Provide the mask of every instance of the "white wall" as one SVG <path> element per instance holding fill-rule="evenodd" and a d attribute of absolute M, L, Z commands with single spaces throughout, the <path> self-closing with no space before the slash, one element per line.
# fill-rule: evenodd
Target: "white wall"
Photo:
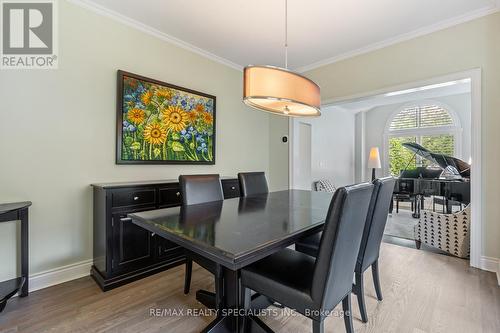
<path fill-rule="evenodd" d="M 311 181 L 315 181 L 321 179 L 330 179 L 336 187 L 353 184 L 355 181 L 354 157 L 355 152 L 354 148 L 355 142 L 355 115 L 351 113 L 335 107 L 327 107 L 322 109 L 322 115 L 318 118 L 303 118 L 294 120 L 294 136 L 297 131 L 295 129 L 298 122 L 305 122 L 312 125 L 312 152 Z M 293 140 L 300 140 L 296 135 Z M 298 183 L 294 178 L 294 184 Z"/>
<path fill-rule="evenodd" d="M 217 173 L 234 177 L 239 170 L 260 170 L 269 172 L 269 115 L 245 107 L 241 100 L 242 80 L 241 72 L 215 62 L 65 1 L 59 1 L 59 8 L 59 69 L 44 71 L 0 71 L 0 152 L 2 157 L 0 164 L 0 202 L 31 200 L 33 205 L 30 211 L 30 272 L 35 273 L 86 260 L 92 258 L 92 196 L 89 184 L 96 182 L 165 179 L 177 178 L 180 173 Z M 217 96 L 217 131 L 216 166 L 155 165 L 145 166 L 115 165 L 116 73 L 118 68 Z M 0 280 L 14 277 L 16 268 L 14 239 L 16 230 L 13 223 L 0 225 Z M 274 187 L 287 187 L 279 180 L 269 179 Z"/>
<path fill-rule="evenodd" d="M 387 105 L 376 107 L 364 112 L 365 124 L 364 129 L 364 147 L 365 145 L 364 155 L 365 161 L 368 157 L 368 154 L 371 147 L 379 147 L 381 159 L 387 159 L 382 161 L 382 165 L 387 165 L 388 152 L 386 150 L 388 146 L 384 141 L 384 131 L 389 120 L 393 114 L 407 105 L 422 102 L 417 100 L 413 102 Z M 456 157 L 468 162 L 471 155 L 471 95 L 468 93 L 441 97 L 426 101 L 430 103 L 436 102 L 444 107 L 448 107 L 459 119 L 463 129 L 461 135 L 461 152 L 457 152 Z M 362 165 L 357 162 L 356 167 L 357 173 L 360 173 L 360 169 L 364 167 L 364 180 L 371 180 L 371 170 Z M 377 176 L 388 175 L 388 170 L 376 170 Z M 357 127 L 362 125 L 358 122 Z M 357 131 L 362 131 L 358 127 Z"/>

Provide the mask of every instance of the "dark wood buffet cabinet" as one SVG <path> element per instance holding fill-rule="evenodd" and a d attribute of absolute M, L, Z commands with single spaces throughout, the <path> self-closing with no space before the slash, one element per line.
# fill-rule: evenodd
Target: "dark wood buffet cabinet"
<path fill-rule="evenodd" d="M 181 197 L 179 185 L 177 180 L 167 180 L 163 181 L 154 181 L 111 183 L 92 184 L 93 190 L 93 265 L 91 269 L 91 275 L 104 292 L 133 281 L 184 263 L 185 259 L 184 251 L 181 247 L 150 232 L 132 223 L 127 214 L 143 211 L 177 206 L 181 205 Z M 225 198 L 240 197 L 240 191 L 238 179 L 225 177 L 221 180 Z"/>

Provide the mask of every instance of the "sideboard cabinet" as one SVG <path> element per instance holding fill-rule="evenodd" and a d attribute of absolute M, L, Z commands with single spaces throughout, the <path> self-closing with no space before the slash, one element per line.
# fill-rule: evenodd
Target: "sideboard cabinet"
<path fill-rule="evenodd" d="M 181 205 L 181 195 L 178 180 L 166 180 L 164 181 L 128 182 L 118 183 L 93 184 L 93 265 L 91 269 L 91 275 L 104 292 L 105 291 L 184 263 L 185 257 L 183 249 L 176 244 L 155 235 L 132 223 L 127 214 L 141 211 L 172 207 Z M 240 197 L 240 192 L 238 180 L 234 178 L 222 178 L 222 185 L 225 198 Z"/>

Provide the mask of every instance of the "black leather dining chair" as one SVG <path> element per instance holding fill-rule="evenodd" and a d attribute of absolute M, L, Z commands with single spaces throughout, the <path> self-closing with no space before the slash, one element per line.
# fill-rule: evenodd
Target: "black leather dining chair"
<path fill-rule="evenodd" d="M 259 194 L 264 194 L 269 192 L 266 177 L 264 172 L 247 172 L 245 173 L 238 173 L 238 177 L 240 185 L 241 191 L 243 197 Z"/>
<path fill-rule="evenodd" d="M 179 176 L 180 191 L 183 205 L 193 205 L 224 200 L 220 177 L 218 174 L 207 174 L 205 175 L 183 175 Z M 215 263 L 196 254 L 191 252 L 186 254 L 186 267 L 184 293 L 188 294 L 190 290 L 192 271 L 192 262 L 194 261 L 202 267 L 215 275 L 215 287 L 216 305 L 218 305 L 221 294 L 222 282 L 221 272 L 219 268 Z"/>
<path fill-rule="evenodd" d="M 380 285 L 380 281 L 378 265 L 379 251 L 388 215 L 393 192 L 395 184 L 395 179 L 391 177 L 388 177 L 374 180 L 375 186 L 367 215 L 361 244 L 358 255 L 355 271 L 355 283 L 352 290 L 356 294 L 361 315 L 362 322 L 367 322 L 368 318 L 364 296 L 364 283 L 363 274 L 370 266 L 372 269 L 372 273 L 376 294 L 379 301 L 383 299 Z M 320 233 L 296 242 L 295 250 L 314 256 L 318 255 L 321 233 Z"/>
<path fill-rule="evenodd" d="M 331 311 L 342 301 L 345 323 L 347 332 L 354 332 L 351 313 L 351 303 L 352 281 L 358 252 L 365 222 L 374 185 L 367 183 L 340 188 L 336 191 L 330 205 L 326 218 L 317 258 L 289 249 L 282 250 L 246 267 L 241 270 L 241 284 L 242 288 L 241 297 L 242 304 L 247 310 L 250 306 L 250 289 L 297 311 L 313 320 L 313 333 L 325 332 L 323 322 Z"/>

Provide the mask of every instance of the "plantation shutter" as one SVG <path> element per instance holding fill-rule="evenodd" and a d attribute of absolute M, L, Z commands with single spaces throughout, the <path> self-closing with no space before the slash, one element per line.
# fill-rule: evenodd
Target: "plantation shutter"
<path fill-rule="evenodd" d="M 416 108 L 407 108 L 399 112 L 394 118 L 390 126 L 390 130 L 397 130 L 414 128 L 418 127 L 417 119 L 417 115 L 419 108 L 415 107 Z"/>
<path fill-rule="evenodd" d="M 399 130 L 415 128 L 421 128 L 453 125 L 453 120 L 450 114 L 446 110 L 439 106 L 435 105 L 428 105 L 424 106 L 407 108 L 399 112 L 394 118 L 390 126 L 390 130 Z"/>
<path fill-rule="evenodd" d="M 424 106 L 419 108 L 420 113 L 419 126 L 417 127 L 427 127 L 446 126 L 453 125 L 453 120 L 449 113 L 444 109 L 438 106 L 434 105 L 430 105 L 428 106 Z"/>

